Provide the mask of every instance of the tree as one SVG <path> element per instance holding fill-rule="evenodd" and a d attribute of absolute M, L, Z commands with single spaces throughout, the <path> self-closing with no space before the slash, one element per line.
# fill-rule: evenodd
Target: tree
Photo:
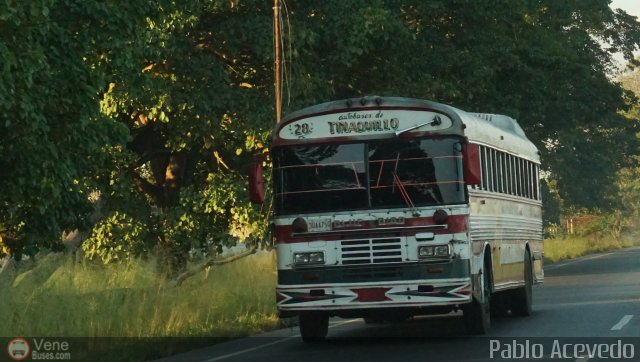
<path fill-rule="evenodd" d="M 91 206 L 86 194 L 99 190 L 103 213 L 84 246 L 85 253 L 109 261 L 143 253 L 158 245 L 174 267 L 183 265 L 188 251 L 217 249 L 238 240 L 263 238 L 267 210 L 253 209 L 246 200 L 244 169 L 255 154 L 264 154 L 273 124 L 272 3 L 261 0 L 140 1 L 125 4 L 118 1 L 41 0 L 27 5 L 0 4 L 0 55 L 7 60 L 0 71 L 1 167 L 7 176 L 0 181 L 0 234 L 13 253 L 33 252 L 46 240 L 55 240 L 62 230 L 85 226 Z M 579 1 L 523 0 L 478 1 L 466 0 L 352 0 L 288 0 L 283 9 L 285 64 L 285 113 L 321 101 L 368 94 L 391 95 L 431 99 L 473 111 L 506 114 L 515 117 L 542 151 L 543 163 L 566 207 L 612 207 L 615 172 L 637 153 L 636 125 L 616 113 L 629 108 L 632 100 L 611 77 L 613 52 L 621 51 L 629 59 L 640 43 L 640 23 L 622 11 L 611 11 L 608 0 Z"/>
<path fill-rule="evenodd" d="M 558 182 L 558 191 L 569 207 L 612 207 L 616 171 L 627 163 L 639 151 L 635 133 L 639 124 L 624 119 L 617 112 L 631 106 L 621 86 L 609 77 L 614 70 L 613 53 L 622 52 L 629 61 L 640 43 L 640 25 L 635 18 L 621 11 L 610 10 L 608 1 L 510 1 L 484 2 L 460 0 L 442 1 L 387 1 L 345 3 L 336 1 L 288 3 L 296 12 L 292 16 L 293 40 L 293 78 L 291 93 L 296 95 L 294 108 L 324 99 L 370 94 L 397 95 L 431 99 L 480 112 L 507 114 L 516 118 L 540 149 L 544 167 Z"/>
<path fill-rule="evenodd" d="M 621 208 L 629 214 L 632 218 L 636 218 L 640 212 L 640 159 L 637 155 L 632 159 L 633 163 L 619 170 L 618 175 L 617 184 L 619 192 L 618 197 L 621 204 Z M 628 97 L 629 101 L 633 106 L 627 111 L 621 114 L 632 122 L 638 122 L 640 119 L 640 102 L 638 97 L 640 94 L 640 70 L 634 69 L 621 74 L 618 79 L 624 88 L 629 92 Z M 640 137 L 640 133 L 635 133 L 636 137 Z"/>
<path fill-rule="evenodd" d="M 133 254 L 149 250 L 152 245 L 158 245 L 172 272 L 182 269 L 189 250 L 214 251 L 259 233 L 266 227 L 256 224 L 260 217 L 246 200 L 244 171 L 253 154 L 263 152 L 267 133 L 263 130 L 271 124 L 271 103 L 265 79 L 254 80 L 256 73 L 269 69 L 266 61 L 270 58 L 271 38 L 262 28 L 270 28 L 270 6 L 248 8 L 232 3 L 216 1 L 200 2 L 194 1 L 172 6 L 164 15 L 154 18 L 148 27 L 155 32 L 146 42 L 156 42 L 154 50 L 132 67 L 119 67 L 118 55 L 114 53 L 111 84 L 102 101 L 103 113 L 127 127 L 131 136 L 130 142 L 124 148 L 111 152 L 111 165 L 105 169 L 101 187 L 106 215 L 83 247 L 89 256 L 100 256 L 106 261 L 131 256 L 131 243 L 123 243 L 124 225 L 139 224 L 138 237 L 148 241 L 136 244 Z"/>
<path fill-rule="evenodd" d="M 117 50 L 110 40 L 127 31 L 130 18 L 146 11 L 144 7 L 136 8 L 133 13 L 110 13 L 116 5 L 109 6 L 70 0 L 60 1 L 38 0 L 27 2 L 3 2 L 0 6 L 0 57 L 3 61 L 0 71 L 0 167 L 3 176 L 0 180 L 0 240 L 18 259 L 22 253 L 34 254 L 40 248 L 59 248 L 60 233 L 64 230 L 87 225 L 87 218 L 91 210 L 88 193 L 91 189 L 92 174 L 99 169 L 103 160 L 103 148 L 115 145 L 126 140 L 126 129 L 100 114 L 98 96 L 105 85 L 103 75 L 93 69 L 106 49 L 99 44 L 109 44 Z"/>

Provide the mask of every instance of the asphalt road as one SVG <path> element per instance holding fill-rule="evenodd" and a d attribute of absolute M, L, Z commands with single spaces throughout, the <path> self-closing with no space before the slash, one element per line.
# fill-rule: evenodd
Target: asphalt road
<path fill-rule="evenodd" d="M 314 344 L 305 344 L 299 337 L 297 328 L 279 330 L 258 336 L 222 343 L 206 348 L 174 356 L 163 361 L 237 362 L 242 361 L 278 362 L 291 361 L 300 362 L 333 361 L 478 361 L 519 360 L 610 361 L 615 359 L 640 361 L 640 247 L 592 255 L 545 267 L 545 284 L 534 288 L 534 311 L 531 317 L 504 317 L 493 319 L 491 333 L 482 337 L 467 336 L 460 317 L 456 315 L 448 316 L 421 317 L 404 323 L 368 325 L 359 319 L 347 320 L 336 319 L 331 321 L 328 340 Z"/>

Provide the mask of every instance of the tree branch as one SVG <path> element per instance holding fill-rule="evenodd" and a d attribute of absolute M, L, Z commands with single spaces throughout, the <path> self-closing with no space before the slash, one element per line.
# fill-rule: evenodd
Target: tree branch
<path fill-rule="evenodd" d="M 145 193 L 152 197 L 157 205 L 162 206 L 163 204 L 163 189 L 160 187 L 153 184 L 141 177 L 138 173 L 133 170 L 128 170 L 127 173 L 131 178 L 134 185 L 140 193 Z"/>
<path fill-rule="evenodd" d="M 185 280 L 210 267 L 224 265 L 243 258 L 255 253 L 258 248 L 257 242 L 252 248 L 243 252 L 228 257 L 220 260 L 210 259 L 208 261 L 201 265 L 185 272 L 176 278 L 174 286 L 180 286 Z"/>

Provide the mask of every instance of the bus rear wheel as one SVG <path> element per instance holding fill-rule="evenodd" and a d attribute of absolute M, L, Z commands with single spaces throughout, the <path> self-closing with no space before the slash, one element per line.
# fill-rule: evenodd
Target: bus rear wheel
<path fill-rule="evenodd" d="M 325 339 L 328 333 L 328 316 L 320 314 L 303 314 L 299 316 L 299 328 L 301 336 L 304 342 L 310 343 L 315 342 L 321 341 Z"/>
<path fill-rule="evenodd" d="M 511 309 L 514 315 L 521 316 L 530 316 L 532 313 L 532 293 L 533 277 L 531 257 L 528 249 L 525 254 L 524 267 L 524 280 L 525 284 L 523 287 L 513 291 L 513 295 Z"/>

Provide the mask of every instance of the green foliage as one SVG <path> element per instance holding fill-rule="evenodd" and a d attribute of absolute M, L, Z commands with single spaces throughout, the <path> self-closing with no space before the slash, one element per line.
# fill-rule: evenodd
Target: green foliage
<path fill-rule="evenodd" d="M 242 169 L 253 151 L 263 149 L 266 133 L 255 127 L 256 114 L 267 103 L 254 97 L 253 106 L 246 102 L 253 96 L 238 84 L 247 77 L 229 76 L 226 61 L 216 58 L 218 42 L 204 42 L 211 30 L 196 27 L 197 18 L 208 11 L 222 15 L 232 10 L 215 2 L 189 2 L 179 5 L 172 2 L 83 2 L 66 0 L 31 2 L 27 5 L 11 2 L 0 5 L 1 20 L 0 53 L 4 61 L 0 81 L 0 166 L 6 176 L 0 182 L 0 221 L 3 244 L 17 257 L 22 253 L 33 254 L 58 239 L 63 230 L 89 226 L 88 218 L 93 208 L 87 197 L 91 191 L 100 190 L 103 215 L 93 231 L 85 251 L 106 261 L 137 253 L 161 239 L 185 251 L 193 241 L 219 243 L 213 238 L 221 235 L 247 237 L 246 226 L 251 210 L 244 200 L 243 187 L 225 188 L 233 194 L 215 193 L 217 208 L 202 212 L 186 204 L 203 202 L 179 197 L 182 186 L 190 187 L 184 195 L 200 195 L 200 191 L 218 186 L 207 184 L 207 174 L 220 172 L 228 184 L 244 185 L 243 176 L 228 168 Z M 184 151 L 190 158 L 176 185 L 155 184 L 164 192 L 153 193 L 140 187 L 141 180 L 154 182 L 149 155 L 154 151 L 174 155 Z M 153 140 L 153 147 L 142 147 L 136 140 Z M 149 120 L 146 130 L 141 120 Z"/>
<path fill-rule="evenodd" d="M 623 210 L 633 217 L 636 217 L 640 215 L 640 167 L 628 167 L 619 171 L 618 181 L 619 197 L 620 201 L 623 206 Z M 634 160 L 638 161 L 637 156 Z"/>
<path fill-rule="evenodd" d="M 267 117 L 270 106 L 269 98 L 256 85 L 255 59 L 267 59 L 271 48 L 270 35 L 265 34 L 257 25 L 270 25 L 266 6 L 264 20 L 245 21 L 249 15 L 245 10 L 214 1 L 174 4 L 156 17 L 147 20 L 147 42 L 152 44 L 148 55 L 135 64 L 117 62 L 119 54 L 114 54 L 114 72 L 110 85 L 101 102 L 103 114 L 128 127 L 132 139 L 119 155 L 113 154 L 110 171 L 101 187 L 106 209 L 121 211 L 148 225 L 150 239 L 175 256 L 179 265 L 191 249 L 206 252 L 219 252 L 222 246 L 261 236 L 263 228 L 257 227 L 257 220 L 264 218 L 247 203 L 244 170 L 253 153 L 263 151 L 270 124 Z M 236 37 L 256 36 L 257 46 L 235 48 Z M 240 17 L 244 22 L 232 28 L 223 23 Z M 251 16 L 258 10 L 251 8 Z M 267 83 L 266 77 L 259 82 Z"/>
<path fill-rule="evenodd" d="M 0 71 L 0 167 L 3 176 L 0 180 L 0 220 L 3 241 L 19 259 L 22 253 L 34 254 L 40 247 L 55 248 L 63 230 L 87 225 L 87 217 L 92 209 L 87 198 L 90 188 L 88 176 L 97 171 L 103 155 L 102 146 L 126 140 L 126 129 L 99 114 L 98 95 L 104 84 L 102 74 L 96 71 L 90 61 L 98 57 L 99 45 L 107 42 L 109 28 L 100 28 L 108 19 L 120 25 L 129 14 L 120 14 L 104 17 L 105 6 L 84 6 L 84 2 L 69 0 L 61 1 L 37 0 L 26 2 L 9 1 L 0 3 L 0 57 L 3 61 Z"/>
<path fill-rule="evenodd" d="M 609 75 L 614 70 L 613 51 L 621 51 L 632 61 L 631 51 L 638 48 L 640 37 L 638 21 L 622 12 L 612 12 L 606 0 L 589 2 L 515 1 L 490 2 L 474 1 L 385 1 L 348 3 L 335 1 L 309 2 L 288 2 L 293 30 L 292 81 L 291 92 L 297 96 L 290 108 L 314 103 L 320 100 L 365 94 L 401 95 L 432 99 L 475 111 L 507 114 L 516 118 L 541 150 L 544 167 L 557 182 L 558 195 L 571 207 L 617 207 L 613 199 L 616 170 L 628 164 L 629 156 L 638 152 L 638 122 L 629 122 L 618 115 L 616 111 L 630 107 L 620 85 L 610 80 Z M 611 47 L 603 48 L 601 41 L 611 43 Z"/>
<path fill-rule="evenodd" d="M 174 256 L 177 264 L 183 263 L 189 251 L 214 252 L 239 240 L 265 239 L 267 208 L 257 209 L 247 204 L 244 171 L 255 154 L 264 154 L 273 124 L 273 94 L 272 3 L 260 0 L 232 1 L 209 0 L 120 2 L 116 1 L 38 0 L 25 3 L 5 2 L 0 5 L 0 147 L 0 168 L 8 177 L 0 178 L 0 232 L 3 244 L 17 256 L 51 246 L 63 230 L 91 226 L 88 218 L 94 206 L 88 199 L 89 192 L 100 191 L 100 215 L 86 248 L 89 255 L 109 262 L 158 246 Z M 521 0 L 481 1 L 461 0 L 411 1 L 387 0 L 288 0 L 284 8 L 285 112 L 332 99 L 369 94 L 392 95 L 430 99 L 476 111 L 515 116 L 540 149 L 558 207 L 618 208 L 616 173 L 638 153 L 637 124 L 616 113 L 629 108 L 635 100 L 609 77 L 613 69 L 612 55 L 620 50 L 629 61 L 640 43 L 640 24 L 626 13 L 611 11 L 607 0 L 581 1 Z M 558 218 L 558 209 L 546 211 L 549 220 Z"/>
<path fill-rule="evenodd" d="M 558 194 L 557 185 L 556 180 L 546 180 L 544 179 L 540 181 L 541 197 L 544 205 L 543 212 L 543 229 L 547 229 L 549 227 L 560 223 L 563 208 L 562 205 L 562 200 Z"/>
<path fill-rule="evenodd" d="M 148 235 L 149 231 L 146 224 L 141 223 L 127 215 L 116 212 L 100 220 L 93 228 L 91 234 L 87 240 L 83 243 L 82 248 L 85 254 L 89 258 L 97 258 L 101 260 L 105 263 L 116 261 L 125 261 L 149 251 L 149 245 L 144 242 L 149 239 Z"/>

